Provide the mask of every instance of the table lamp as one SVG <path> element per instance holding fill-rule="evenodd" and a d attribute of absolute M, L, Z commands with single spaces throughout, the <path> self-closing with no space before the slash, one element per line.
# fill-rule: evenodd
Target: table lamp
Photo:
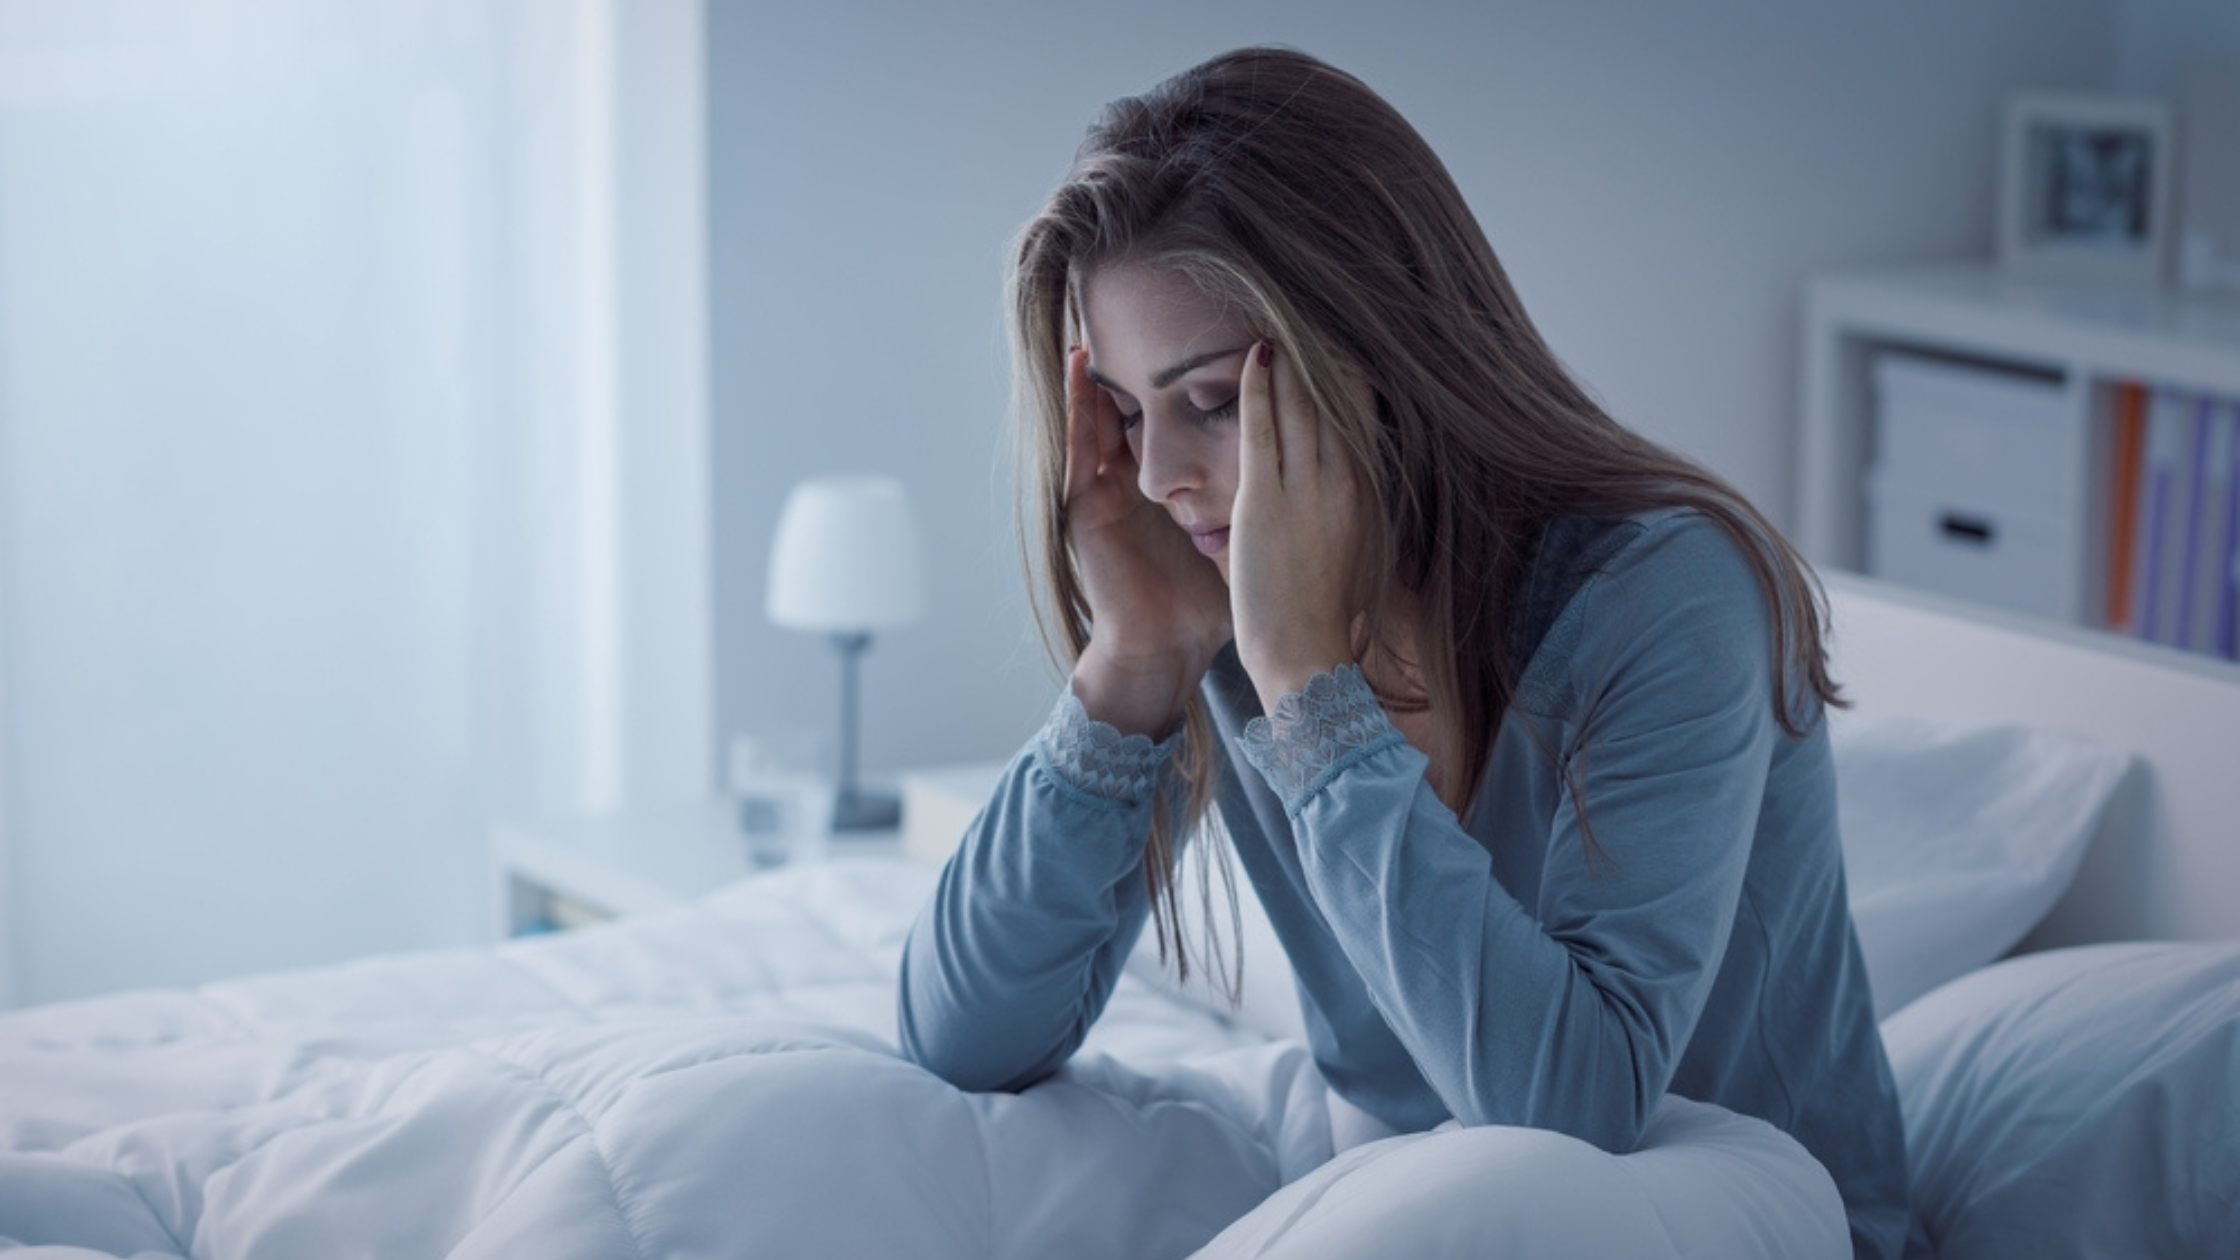
<path fill-rule="evenodd" d="M 832 824 L 834 831 L 892 828 L 899 823 L 900 805 L 895 794 L 867 792 L 857 781 L 858 668 L 874 631 L 906 623 L 917 618 L 923 607 L 923 568 L 907 497 L 899 480 L 880 477 L 836 477 L 805 480 L 794 487 L 784 506 L 773 543 L 766 594 L 766 615 L 777 626 L 825 633 L 842 658 L 842 682 L 838 777 Z"/>

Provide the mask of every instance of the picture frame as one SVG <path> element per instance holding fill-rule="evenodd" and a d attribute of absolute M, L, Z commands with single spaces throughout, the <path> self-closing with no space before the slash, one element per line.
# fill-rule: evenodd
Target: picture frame
<path fill-rule="evenodd" d="M 2173 113 L 2167 104 L 2156 100 L 2072 95 L 2023 94 L 2008 101 L 2003 137 L 1998 246 L 2002 268 L 2033 277 L 2092 279 L 2139 284 L 2160 284 L 2170 270 L 2175 154 Z"/>

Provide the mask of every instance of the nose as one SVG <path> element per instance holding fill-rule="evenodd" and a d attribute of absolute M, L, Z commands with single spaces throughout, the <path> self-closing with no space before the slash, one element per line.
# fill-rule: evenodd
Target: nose
<path fill-rule="evenodd" d="M 1147 408 L 1135 431 L 1139 488 L 1146 498 L 1164 504 L 1178 495 L 1203 487 L 1205 480 L 1205 464 L 1202 433 L 1193 426 L 1164 417 Z"/>

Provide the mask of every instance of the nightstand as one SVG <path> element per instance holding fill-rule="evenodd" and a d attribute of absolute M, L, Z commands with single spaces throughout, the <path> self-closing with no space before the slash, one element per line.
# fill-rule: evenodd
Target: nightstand
<path fill-rule="evenodd" d="M 967 829 L 987 803 L 1007 768 L 1007 763 L 993 762 L 924 769 L 906 773 L 899 778 L 902 803 L 901 845 L 907 858 L 936 867 L 945 863 Z"/>
<path fill-rule="evenodd" d="M 700 805 L 602 816 L 500 821 L 492 831 L 494 929 L 504 937 L 579 926 L 623 915 L 674 907 L 757 872 L 748 860 L 734 802 L 712 799 Z M 825 857 L 901 855 L 900 830 L 835 834 L 827 839 Z"/>
<path fill-rule="evenodd" d="M 492 829 L 493 925 L 499 935 L 508 937 L 585 925 L 623 915 L 677 906 L 757 872 L 749 860 L 734 800 L 712 799 L 694 805 L 613 815 L 501 821 Z M 919 769 L 899 776 L 904 815 L 897 829 L 827 834 L 823 858 L 903 856 L 928 865 L 940 866 L 992 793 L 1006 766 L 1002 762 Z"/>

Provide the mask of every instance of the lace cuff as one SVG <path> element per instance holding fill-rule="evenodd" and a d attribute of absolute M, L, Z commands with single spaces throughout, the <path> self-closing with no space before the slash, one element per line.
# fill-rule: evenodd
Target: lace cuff
<path fill-rule="evenodd" d="M 1123 735 L 1116 727 L 1091 717 L 1069 685 L 1036 740 L 1043 763 L 1062 783 L 1080 793 L 1108 805 L 1133 806 L 1149 800 L 1160 769 L 1171 749 L 1183 738 L 1179 730 L 1156 744 L 1146 735 Z"/>
<path fill-rule="evenodd" d="M 1363 757 L 1404 741 L 1383 711 L 1357 665 L 1342 665 L 1331 671 L 1312 676 L 1301 690 L 1279 699 L 1270 715 L 1250 720 L 1240 740 L 1242 754 L 1259 770 L 1290 814 L 1343 769 Z"/>

